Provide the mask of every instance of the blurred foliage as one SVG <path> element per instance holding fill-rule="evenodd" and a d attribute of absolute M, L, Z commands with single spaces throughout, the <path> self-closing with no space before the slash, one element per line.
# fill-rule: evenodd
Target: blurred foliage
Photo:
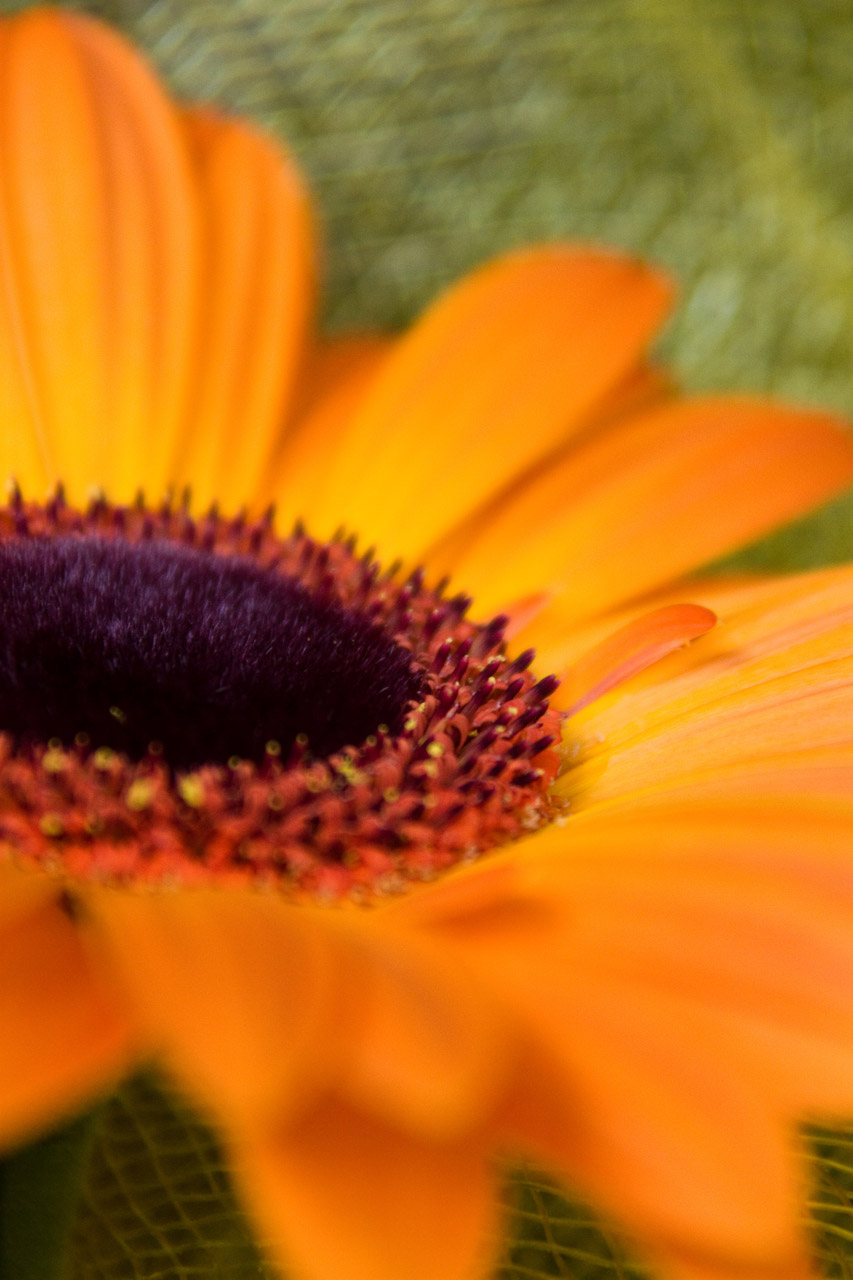
<path fill-rule="evenodd" d="M 562 237 L 610 243 L 659 262 L 679 281 L 681 303 L 658 349 L 688 389 L 751 389 L 853 413 L 853 11 L 848 0 L 417 0 L 96 0 L 80 6 L 118 24 L 149 54 L 178 94 L 246 113 L 289 142 L 310 178 L 325 233 L 325 324 L 331 329 L 398 327 L 410 321 L 441 287 L 484 258 L 521 243 Z M 214 1137 L 148 1081 L 136 1081 L 108 1109 L 77 1234 L 74 1280 L 235 1280 L 265 1274 L 233 1202 Z M 513 1181 L 514 1239 L 501 1269 L 503 1280 L 631 1275 L 623 1256 L 584 1210 L 569 1204 L 547 1183 L 528 1172 Z M 813 1203 L 820 1253 L 830 1274 L 849 1280 L 853 1250 L 853 1131 L 814 1136 L 821 1155 Z M 773 568 L 848 559 L 853 549 L 853 500 L 846 498 L 741 556 L 738 563 Z M 168 1189 L 141 1200 L 130 1184 Z"/>

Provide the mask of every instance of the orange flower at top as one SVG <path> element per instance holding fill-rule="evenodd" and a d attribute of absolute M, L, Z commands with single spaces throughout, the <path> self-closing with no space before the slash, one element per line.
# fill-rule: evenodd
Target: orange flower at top
<path fill-rule="evenodd" d="M 853 443 L 831 417 L 746 399 L 681 400 L 644 359 L 669 291 L 652 269 L 601 250 L 546 246 L 494 261 L 451 290 L 403 338 L 315 338 L 308 325 L 314 269 L 308 201 L 290 159 L 245 123 L 174 107 L 140 59 L 110 30 L 74 13 L 38 9 L 0 23 L 0 457 L 18 486 L 0 517 L 0 575 L 5 603 L 0 671 L 0 1138 L 8 1145 L 40 1130 L 145 1059 L 157 1059 L 219 1124 L 248 1210 L 276 1258 L 303 1280 L 468 1280 L 485 1272 L 498 1231 L 495 1160 L 523 1154 L 598 1201 L 663 1269 L 688 1275 L 792 1277 L 806 1270 L 793 1125 L 803 1115 L 853 1112 L 853 571 L 844 567 L 787 579 L 684 582 L 690 570 L 836 493 L 853 479 Z M 388 571 L 334 532 L 339 526 L 405 569 Z"/>

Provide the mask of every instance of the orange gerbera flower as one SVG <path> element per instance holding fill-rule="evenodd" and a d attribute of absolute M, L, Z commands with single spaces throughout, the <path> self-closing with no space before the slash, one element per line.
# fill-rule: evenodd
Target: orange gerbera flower
<path fill-rule="evenodd" d="M 120 37 L 81 15 L 39 9 L 0 23 L 0 455 L 18 486 L 0 520 L 0 574 L 4 594 L 0 792 L 0 1139 L 13 1144 L 69 1112 L 141 1060 L 157 1059 L 220 1125 L 247 1208 L 281 1263 L 308 1280 L 458 1280 L 483 1272 L 496 1231 L 495 1156 L 527 1154 L 599 1201 L 664 1268 L 690 1275 L 793 1276 L 806 1268 L 793 1123 L 853 1110 L 853 571 L 846 567 L 780 580 L 671 584 L 702 563 L 834 494 L 853 479 L 853 444 L 831 417 L 746 399 L 681 400 L 643 358 L 670 294 L 654 270 L 601 250 L 542 247 L 491 263 L 449 292 L 403 338 L 313 338 L 308 327 L 313 270 L 308 200 L 290 160 L 249 126 L 206 111 L 179 111 Z M 341 526 L 406 570 L 384 571 L 334 531 Z M 156 507 L 165 491 L 187 487 L 185 502 Z"/>

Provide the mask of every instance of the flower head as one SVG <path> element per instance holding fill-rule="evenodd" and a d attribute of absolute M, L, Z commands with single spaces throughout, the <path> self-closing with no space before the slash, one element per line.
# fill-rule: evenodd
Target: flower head
<path fill-rule="evenodd" d="M 107 29 L 79 15 L 38 9 L 0 24 L 0 380 L 3 466 L 15 483 L 0 519 L 0 574 L 5 602 L 0 669 L 0 1019 L 0 1137 L 18 1142 L 145 1059 L 156 1058 L 221 1126 L 247 1206 L 276 1257 L 306 1280 L 464 1280 L 481 1272 L 497 1229 L 496 1158 L 525 1153 L 598 1200 L 664 1268 L 687 1273 L 794 1275 L 805 1268 L 791 1127 L 801 1115 L 853 1109 L 852 574 L 846 567 L 786 580 L 683 582 L 691 569 L 837 492 L 853 478 L 853 443 L 831 417 L 746 399 L 681 400 L 644 357 L 668 301 L 668 285 L 647 267 L 601 250 L 546 246 L 494 261 L 448 292 L 403 338 L 317 338 L 309 328 L 313 245 L 305 190 L 289 158 L 247 124 L 173 106 L 137 56 Z"/>

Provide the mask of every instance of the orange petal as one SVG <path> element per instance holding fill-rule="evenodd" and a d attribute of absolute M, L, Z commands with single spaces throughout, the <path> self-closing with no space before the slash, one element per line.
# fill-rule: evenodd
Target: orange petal
<path fill-rule="evenodd" d="M 409 931 L 388 927 L 394 916 L 380 913 L 341 933 L 339 979 L 349 1013 L 347 1021 L 339 1026 L 341 1066 L 337 1089 L 356 1105 L 398 1126 L 437 1140 L 446 1140 L 476 1129 L 507 1080 L 511 1059 L 506 1029 L 487 993 L 474 982 L 460 982 L 458 970 L 439 947 L 427 946 Z"/>
<path fill-rule="evenodd" d="M 332 1085 L 358 1103 L 413 1129 L 441 1136 L 473 1128 L 491 1102 L 508 1068 L 498 1020 L 480 990 L 459 987 L 456 973 L 439 952 L 380 925 L 378 916 L 347 918 L 253 893 L 204 891 L 142 895 L 105 890 L 92 897 L 92 904 L 141 1021 L 189 1090 L 239 1124 L 298 1111 Z"/>
<path fill-rule="evenodd" d="M 591 409 L 633 366 L 665 313 L 669 291 L 660 277 L 638 263 L 592 251 L 573 251 L 557 246 L 517 253 L 483 267 L 442 297 L 401 343 L 361 407 L 329 465 L 324 490 L 313 513 L 317 535 L 326 536 L 343 522 L 386 557 L 416 557 L 523 469 L 551 451 L 585 421 Z"/>
<path fill-rule="evenodd" d="M 0 885 L 6 908 L 11 894 L 18 909 L 13 920 L 6 915 L 0 928 L 0 1026 L 0 1147 L 6 1147 L 44 1129 L 83 1106 L 93 1095 L 114 1083 L 120 1073 L 129 1067 L 135 1046 L 128 1015 L 105 973 L 100 969 L 73 922 L 58 903 L 55 888 L 51 898 L 22 910 L 23 883 L 11 884 L 4 870 Z M 44 881 L 35 888 L 33 898 L 43 898 Z"/>
<path fill-rule="evenodd" d="M 454 544 L 452 562 L 435 561 L 434 569 L 453 571 L 454 579 L 475 595 L 476 608 L 484 615 L 528 591 L 545 590 L 564 595 L 563 614 L 575 622 L 620 605 L 753 538 L 838 492 L 853 480 L 853 441 L 828 414 L 793 410 L 752 401 L 715 399 L 681 402 L 652 411 L 575 447 L 493 508 L 473 529 L 468 547 Z"/>
<path fill-rule="evenodd" d="M 730 1054 L 744 1075 L 754 1071 L 761 1079 L 762 1104 L 789 1115 L 811 1111 L 848 1112 L 853 1106 L 853 993 L 848 979 L 853 968 L 853 865 L 849 856 L 853 829 L 853 791 L 829 804 L 807 797 L 746 798 L 706 805 L 679 801 L 615 815 L 578 815 L 564 831 L 530 843 L 520 876 L 528 894 L 533 887 L 571 910 L 575 924 L 554 965 L 570 962 L 580 988 L 595 987 L 598 1008 L 609 989 L 629 1008 L 643 1007 L 670 1026 L 673 1043 L 682 1036 L 682 1012 L 719 1041 L 715 1054 L 721 1062 Z M 544 1003 L 540 1015 L 553 1018 Z"/>
<path fill-rule="evenodd" d="M 483 865 L 489 905 L 485 913 L 475 902 L 476 871 L 457 879 L 462 895 L 455 904 L 452 878 L 441 887 L 440 908 L 428 921 L 423 901 L 414 908 L 422 927 L 441 931 L 464 971 L 470 965 L 492 982 L 551 1065 L 550 1073 L 529 1072 L 519 1083 L 523 1103 L 507 1117 L 508 1134 L 593 1196 L 643 1240 L 742 1265 L 780 1265 L 799 1253 L 797 1194 L 791 1139 L 794 1118 L 819 1111 L 853 1109 L 853 866 L 850 857 L 853 793 L 827 808 L 816 802 L 749 804 L 581 816 L 537 835 L 494 861 L 513 871 L 504 911 L 499 910 L 497 867 Z M 537 1094 L 550 1089 L 551 1133 L 544 1133 Z"/>
<path fill-rule="evenodd" d="M 301 518 L 311 532 L 314 526 L 313 515 L 318 496 L 322 493 L 331 457 L 335 454 L 355 412 L 393 349 L 394 340 L 376 335 L 353 335 L 330 340 L 317 346 L 300 383 L 301 401 L 294 414 L 294 423 L 285 434 L 273 464 L 267 495 L 274 502 L 283 527 Z"/>
<path fill-rule="evenodd" d="M 604 399 L 595 409 L 592 418 L 592 425 L 598 430 L 628 416 L 650 408 L 654 404 L 674 398 L 677 388 L 670 372 L 657 366 L 644 362 L 629 373 Z"/>
<path fill-rule="evenodd" d="M 85 17 L 38 8 L 6 21 L 0 34 L 0 141 L 0 250 L 3 266 L 3 301 L 0 316 L 0 385 L 4 399 L 3 421 L 11 437 L 3 458 L 40 497 L 43 485 L 63 480 L 75 501 L 84 501 L 92 485 L 105 485 L 118 497 L 131 496 L 134 485 L 163 485 L 165 455 L 186 407 L 187 355 L 197 278 L 196 236 L 189 168 L 172 108 L 140 59 L 114 33 Z"/>
<path fill-rule="evenodd" d="M 254 1212 L 262 1233 L 289 1275 L 292 1270 L 305 1280 L 451 1280 L 481 1280 L 498 1234 L 495 1188 L 481 1140 L 447 1144 L 420 1143 L 330 1100 L 290 1131 L 245 1138 L 235 1153 L 235 1168 L 250 1212 Z"/>
<path fill-rule="evenodd" d="M 563 701 L 569 715 L 576 713 L 605 694 L 669 654 L 709 631 L 716 623 L 716 614 L 702 606 L 686 604 L 673 604 L 640 616 L 610 635 L 571 667 L 562 677 Z"/>
<path fill-rule="evenodd" d="M 560 596 L 545 596 L 543 607 L 524 623 L 513 638 L 518 649 L 533 647 L 536 652 L 536 669 L 554 671 L 565 670 L 582 659 L 586 653 L 603 642 L 613 633 L 634 620 L 641 614 L 688 600 L 710 609 L 718 615 L 728 619 L 744 599 L 757 599 L 759 590 L 765 592 L 768 600 L 786 592 L 791 577 L 745 575 L 740 574 L 725 578 L 707 576 L 682 580 L 611 611 L 577 623 L 572 601 Z M 671 670 L 674 664 L 671 657 L 666 663 L 654 667 L 651 673 L 654 677 Z M 717 630 L 700 646 L 704 650 L 716 644 Z M 558 692 L 553 701 L 563 705 Z"/>
<path fill-rule="evenodd" d="M 725 1258 L 710 1256 L 701 1258 L 682 1250 L 658 1248 L 650 1251 L 650 1258 L 656 1271 L 670 1280 L 816 1280 L 817 1272 L 810 1258 L 807 1247 L 801 1247 L 789 1256 L 778 1259 L 768 1264 L 766 1260 L 751 1269 Z"/>
<path fill-rule="evenodd" d="M 738 766 L 853 745 L 853 570 L 844 567 L 741 590 L 738 604 L 728 616 L 721 602 L 719 627 L 687 654 L 665 659 L 654 680 L 637 689 L 627 688 L 593 706 L 566 727 L 576 762 L 557 785 L 578 806 L 635 804 L 640 797 L 704 782 L 718 775 L 734 779 Z"/>
<path fill-rule="evenodd" d="M 585 998 L 572 1006 L 577 1034 L 570 1061 L 566 1062 L 576 1106 L 583 1114 L 580 1139 L 575 1136 L 574 1173 L 580 1187 L 643 1241 L 668 1243 L 697 1253 L 725 1258 L 737 1267 L 778 1262 L 803 1253 L 799 1230 L 804 1179 L 798 1173 L 787 1126 L 767 1107 L 755 1102 L 762 1082 L 726 1052 L 725 1041 L 707 1034 L 702 1018 L 690 1018 L 690 1011 L 647 1003 L 633 992 L 589 986 Z M 672 1016 L 680 1017 L 679 1034 L 672 1035 Z"/>
<path fill-rule="evenodd" d="M 56 884 L 50 877 L 36 874 L 22 869 L 4 858 L 0 858 L 0 930 L 8 923 L 13 922 L 19 917 L 33 912 L 39 907 L 54 900 L 57 895 Z"/>
<path fill-rule="evenodd" d="M 91 895 L 91 905 L 107 948 L 147 1034 L 188 1087 L 209 1106 L 237 1119 L 287 1112 L 323 1086 L 333 1010 L 330 955 L 320 930 L 311 927 L 310 918 L 273 897 L 243 892 L 188 891 L 141 894 L 105 889 Z"/>
<path fill-rule="evenodd" d="M 301 361 L 313 291 L 313 234 L 306 191 L 293 162 L 273 141 L 251 127 L 208 111 L 187 111 L 184 120 L 194 159 L 203 215 L 205 286 L 205 308 L 197 338 L 194 400 L 175 480 L 191 486 L 197 509 L 218 501 L 231 510 L 257 498 L 281 431 Z"/>
<path fill-rule="evenodd" d="M 140 58 L 114 32 L 83 15 L 40 8 L 7 20 L 0 31 L 0 274 L 0 383 L 6 464 L 36 496 L 61 479 L 74 502 L 85 502 L 93 486 L 102 486 L 114 500 L 129 501 L 141 486 L 156 501 L 168 485 L 193 481 L 200 502 L 216 496 L 234 506 L 257 494 L 259 478 L 270 459 L 299 364 L 312 282 L 311 239 L 305 192 L 291 162 L 251 128 L 194 114 L 186 125 Z"/>

